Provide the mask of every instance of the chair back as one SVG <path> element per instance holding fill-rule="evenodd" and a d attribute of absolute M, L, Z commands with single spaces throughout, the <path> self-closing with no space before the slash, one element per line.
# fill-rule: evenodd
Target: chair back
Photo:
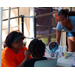
<path fill-rule="evenodd" d="M 57 58 L 52 59 L 51 57 L 50 59 L 46 60 L 40 60 L 35 62 L 34 67 L 56 67 L 57 63 Z"/>

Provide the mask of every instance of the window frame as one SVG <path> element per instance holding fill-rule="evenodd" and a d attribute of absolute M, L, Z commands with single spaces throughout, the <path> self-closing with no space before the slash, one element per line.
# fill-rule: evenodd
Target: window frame
<path fill-rule="evenodd" d="M 10 29 L 13 28 L 14 28 L 18 27 L 18 31 L 19 29 L 19 7 L 12 7 L 14 8 L 8 7 L 8 9 L 3 9 L 3 11 L 8 11 L 8 18 L 2 20 L 2 22 L 7 21 L 8 21 L 8 27 L 6 28 L 2 28 L 2 32 L 4 30 L 8 30 L 8 34 L 7 35 L 10 33 Z M 18 26 L 16 26 L 10 27 L 10 21 L 11 19 L 15 19 L 18 18 Z M 11 12 L 11 10 L 15 10 L 13 9 L 17 9 L 18 13 L 18 16 L 10 18 Z M 4 42 L 0 42 L 3 44 L 4 44 Z M 2 48 L 2 47 L 1 46 L 1 48 Z"/>

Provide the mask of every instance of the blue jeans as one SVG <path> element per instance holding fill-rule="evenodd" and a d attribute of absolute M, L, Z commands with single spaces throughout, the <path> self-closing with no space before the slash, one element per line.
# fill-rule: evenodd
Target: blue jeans
<path fill-rule="evenodd" d="M 75 37 L 75 32 L 67 32 L 67 37 Z"/>

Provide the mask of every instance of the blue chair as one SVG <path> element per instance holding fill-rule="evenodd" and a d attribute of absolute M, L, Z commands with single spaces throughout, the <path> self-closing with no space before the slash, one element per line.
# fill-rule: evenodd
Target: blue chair
<path fill-rule="evenodd" d="M 55 58 L 53 59 L 51 58 L 47 60 L 40 60 L 35 62 L 34 67 L 56 67 L 57 63 L 57 59 L 59 58 Z"/>

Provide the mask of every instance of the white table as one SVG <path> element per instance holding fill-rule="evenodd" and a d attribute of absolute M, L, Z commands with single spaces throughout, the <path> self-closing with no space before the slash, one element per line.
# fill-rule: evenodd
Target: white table
<path fill-rule="evenodd" d="M 62 58 L 58 58 L 57 62 L 57 66 L 64 67 L 71 67 L 72 57 L 68 57 L 67 59 Z M 50 53 L 46 52 L 45 53 L 45 57 L 50 57 Z"/>
<path fill-rule="evenodd" d="M 72 57 L 68 57 L 67 59 L 62 58 L 58 58 L 57 62 L 57 66 L 70 67 L 71 67 Z"/>

